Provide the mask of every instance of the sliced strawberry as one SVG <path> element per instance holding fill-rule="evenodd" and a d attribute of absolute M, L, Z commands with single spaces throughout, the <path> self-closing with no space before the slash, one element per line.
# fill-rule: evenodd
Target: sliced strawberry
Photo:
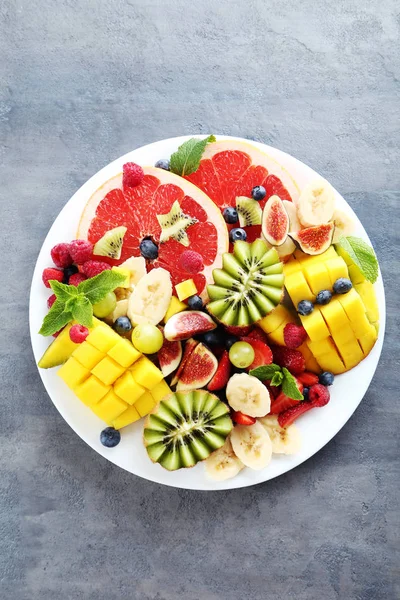
<path fill-rule="evenodd" d="M 254 369 L 260 366 L 271 364 L 273 360 L 272 352 L 269 346 L 263 342 L 253 338 L 249 337 L 242 337 L 241 340 L 246 342 L 250 344 L 253 348 L 255 355 L 254 361 L 252 363 L 248 368 L 248 370 Z"/>
<path fill-rule="evenodd" d="M 264 381 L 264 386 L 265 384 L 267 388 L 272 399 L 276 399 L 280 394 L 280 387 L 276 386 L 272 386 L 269 384 L 265 382 Z"/>
<path fill-rule="evenodd" d="M 207 387 L 208 391 L 214 391 L 219 390 L 223 388 L 227 385 L 230 375 L 231 364 L 229 358 L 228 352 L 225 349 L 220 359 L 217 370 L 215 374 L 209 383 Z"/>
<path fill-rule="evenodd" d="M 306 387 L 309 387 L 318 383 L 319 381 L 318 375 L 315 374 L 310 372 L 305 372 L 300 374 L 295 378 L 299 381 Z"/>
<path fill-rule="evenodd" d="M 286 410 L 290 408 L 298 405 L 300 401 L 290 398 L 281 392 L 276 399 L 272 399 L 271 403 L 271 407 L 270 414 L 279 414 Z"/>
<path fill-rule="evenodd" d="M 256 423 L 256 419 L 239 411 L 235 412 L 234 410 L 231 415 L 233 421 L 238 424 L 243 425 L 249 426 L 252 425 Z"/>
<path fill-rule="evenodd" d="M 258 327 L 256 327 L 249 333 L 248 333 L 246 337 L 256 340 L 258 340 L 268 345 L 269 341 L 267 335 L 263 330 Z"/>
<path fill-rule="evenodd" d="M 240 337 L 241 336 L 247 336 L 250 332 L 252 328 L 252 326 L 225 326 L 226 331 L 230 334 Z"/>
<path fill-rule="evenodd" d="M 278 417 L 278 422 L 281 427 L 287 427 L 303 414 L 313 408 L 322 407 L 328 403 L 330 399 L 330 394 L 328 389 L 324 386 L 320 384 L 316 384 L 310 388 L 309 397 L 309 401 L 299 402 L 298 406 L 294 406 L 283 411 Z"/>

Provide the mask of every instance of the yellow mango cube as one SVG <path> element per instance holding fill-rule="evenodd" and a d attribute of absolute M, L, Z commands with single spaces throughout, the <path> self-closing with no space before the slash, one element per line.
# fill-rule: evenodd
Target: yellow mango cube
<path fill-rule="evenodd" d="M 150 392 L 146 391 L 139 399 L 135 404 L 135 408 L 139 413 L 142 418 L 149 413 L 155 407 L 156 403 Z"/>
<path fill-rule="evenodd" d="M 306 365 L 306 371 L 310 371 L 314 373 L 319 373 L 322 371 L 321 370 L 316 359 L 313 355 L 306 342 L 304 342 L 298 349 L 303 355 Z"/>
<path fill-rule="evenodd" d="M 360 295 L 366 310 L 367 317 L 371 323 L 376 323 L 379 319 L 379 310 L 374 288 L 372 283 L 368 281 L 365 281 L 362 283 L 354 285 L 356 290 Z"/>
<path fill-rule="evenodd" d="M 308 315 L 304 316 L 300 315 L 300 319 L 311 341 L 319 341 L 324 339 L 330 336 L 330 332 L 327 326 L 318 306 L 315 306 L 313 311 Z"/>
<path fill-rule="evenodd" d="M 106 353 L 121 339 L 119 335 L 108 326 L 102 327 L 97 327 L 91 331 L 89 335 L 86 339 L 86 342 L 90 344 L 102 352 Z"/>
<path fill-rule="evenodd" d="M 350 369 L 357 365 L 364 357 L 364 355 L 359 344 L 356 340 L 354 340 L 339 347 L 339 351 L 343 361 L 347 369 Z"/>
<path fill-rule="evenodd" d="M 316 262 L 309 264 L 305 264 L 303 270 L 304 275 L 311 290 L 315 296 L 322 290 L 331 289 L 331 281 L 327 270 L 323 262 Z"/>
<path fill-rule="evenodd" d="M 349 323 L 342 326 L 338 329 L 331 331 L 331 334 L 334 341 L 340 352 L 342 346 L 348 343 L 357 341 L 352 328 Z"/>
<path fill-rule="evenodd" d="M 306 344 L 313 355 L 317 357 L 336 351 L 336 348 L 331 337 L 318 341 L 307 340 Z"/>
<path fill-rule="evenodd" d="M 92 370 L 92 374 L 102 381 L 106 385 L 111 385 L 122 375 L 125 370 L 124 368 L 112 359 L 106 355 Z"/>
<path fill-rule="evenodd" d="M 294 317 L 292 317 L 292 313 L 282 304 L 279 304 L 278 306 L 256 324 L 264 331 L 264 332 L 268 334 L 275 330 L 284 322 L 294 322 Z"/>
<path fill-rule="evenodd" d="M 90 375 L 90 371 L 78 362 L 75 358 L 71 357 L 67 361 L 57 372 L 57 375 L 73 390 L 79 385 L 85 381 Z"/>
<path fill-rule="evenodd" d="M 295 272 L 285 278 L 285 286 L 288 293 L 296 309 L 298 304 L 302 300 L 307 300 L 314 301 L 315 297 L 310 288 L 302 272 Z"/>
<path fill-rule="evenodd" d="M 82 364 L 86 369 L 92 370 L 96 364 L 101 361 L 105 357 L 104 353 L 85 341 L 79 345 L 73 353 L 72 356 Z"/>
<path fill-rule="evenodd" d="M 151 389 L 151 394 L 155 402 L 156 403 L 160 402 L 165 396 L 171 393 L 171 390 L 165 380 L 164 379 L 161 381 Z"/>
<path fill-rule="evenodd" d="M 131 286 L 130 281 L 131 277 L 131 273 L 129 269 L 121 267 L 114 267 L 116 266 L 112 267 L 112 271 L 113 271 L 125 277 L 125 279 L 122 284 L 121 284 L 117 287 L 126 288 L 130 288 Z"/>
<path fill-rule="evenodd" d="M 355 285 L 361 283 L 365 282 L 366 281 L 364 276 L 359 268 L 356 264 L 353 264 L 348 267 L 349 276 L 354 286 Z"/>
<path fill-rule="evenodd" d="M 149 390 L 155 387 L 163 378 L 163 374 L 150 360 L 145 357 L 143 357 L 133 365 L 130 369 L 134 379 L 138 384 Z"/>
<path fill-rule="evenodd" d="M 340 302 L 337 297 L 334 297 L 329 304 L 320 306 L 320 310 L 332 334 L 336 331 L 345 326 L 349 324 L 349 320 Z"/>
<path fill-rule="evenodd" d="M 283 332 L 285 327 L 287 323 L 285 320 L 279 327 L 270 333 L 268 334 L 268 338 L 271 343 L 284 346 L 285 345 Z"/>
<path fill-rule="evenodd" d="M 175 288 L 179 301 L 183 301 L 193 295 L 197 294 L 197 289 L 193 279 L 189 279 L 182 282 L 176 285 L 175 284 Z"/>
<path fill-rule="evenodd" d="M 291 274 L 296 272 L 301 271 L 302 267 L 299 261 L 298 261 L 294 258 L 283 264 L 283 272 L 285 276 L 285 277 Z"/>
<path fill-rule="evenodd" d="M 350 324 L 357 338 L 361 337 L 369 331 L 370 327 L 370 323 L 365 312 L 365 307 L 358 293 L 353 288 L 349 292 L 338 297 L 339 301 L 344 309 L 348 318 L 349 318 Z"/>
<path fill-rule="evenodd" d="M 167 322 L 173 315 L 183 311 L 184 310 L 188 308 L 187 305 L 180 301 L 177 297 L 173 296 L 172 297 L 169 306 L 166 313 L 164 317 L 164 322 Z"/>
<path fill-rule="evenodd" d="M 142 355 L 139 351 L 135 349 L 131 342 L 125 339 L 120 339 L 107 353 L 109 357 L 110 357 L 123 367 L 127 368 L 132 365 L 135 361 L 139 359 Z"/>
<path fill-rule="evenodd" d="M 302 264 L 302 269 L 307 263 L 307 265 L 318 262 L 324 262 L 329 259 L 337 256 L 334 246 L 330 246 L 325 252 L 318 255 L 310 255 L 306 254 L 299 250 L 296 250 L 294 255 L 297 260 Z"/>
<path fill-rule="evenodd" d="M 114 392 L 126 402 L 131 405 L 135 403 L 143 394 L 145 392 L 145 388 L 140 385 L 134 380 L 131 371 L 126 371 L 114 384 Z"/>
<path fill-rule="evenodd" d="M 116 429 L 120 429 L 133 423 L 140 419 L 140 415 L 134 406 L 130 406 L 113 421 L 112 426 Z"/>
<path fill-rule="evenodd" d="M 336 258 L 331 258 L 324 263 L 329 275 L 329 279 L 331 283 L 330 287 L 331 289 L 336 280 L 340 277 L 344 277 L 349 278 L 349 273 L 347 269 L 347 265 L 346 264 L 341 256 L 336 256 Z"/>
<path fill-rule="evenodd" d="M 104 398 L 97 403 L 92 406 L 91 409 L 95 414 L 109 425 L 111 425 L 115 419 L 125 411 L 129 406 L 120 398 L 116 395 L 112 389 L 111 389 Z"/>
<path fill-rule="evenodd" d="M 374 326 L 371 324 L 369 328 L 358 340 L 364 354 L 365 355 L 369 354 L 376 341 L 377 337 L 377 332 Z"/>
<path fill-rule="evenodd" d="M 337 351 L 335 350 L 327 354 L 324 354 L 318 357 L 318 362 L 322 370 L 331 372 L 336 375 L 342 373 L 343 373 L 347 370 Z"/>
<path fill-rule="evenodd" d="M 87 379 L 74 390 L 75 395 L 87 406 L 92 406 L 98 402 L 110 391 L 111 387 L 107 386 L 94 376 L 92 375 Z"/>

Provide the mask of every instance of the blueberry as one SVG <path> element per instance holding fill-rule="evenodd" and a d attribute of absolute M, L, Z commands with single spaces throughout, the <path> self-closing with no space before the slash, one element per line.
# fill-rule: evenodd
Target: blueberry
<path fill-rule="evenodd" d="M 101 432 L 100 437 L 100 441 L 103 446 L 110 448 L 112 448 L 116 446 L 120 443 L 121 437 L 120 431 L 117 430 L 112 427 L 107 427 Z"/>
<path fill-rule="evenodd" d="M 305 316 L 311 314 L 314 308 L 314 306 L 312 302 L 307 300 L 303 300 L 298 303 L 297 307 L 297 311 L 300 315 Z"/>
<path fill-rule="evenodd" d="M 247 237 L 247 235 L 244 229 L 240 228 L 235 228 L 230 231 L 229 237 L 231 242 L 233 243 L 237 241 L 246 241 Z"/>
<path fill-rule="evenodd" d="M 239 341 L 239 338 L 233 335 L 229 334 L 225 337 L 225 347 L 228 351 L 230 349 L 232 345 L 238 341 Z"/>
<path fill-rule="evenodd" d="M 224 219 L 226 223 L 231 224 L 237 223 L 238 219 L 238 213 L 235 207 L 228 207 L 224 209 L 223 214 Z"/>
<path fill-rule="evenodd" d="M 224 332 L 220 329 L 218 328 L 211 331 L 205 333 L 200 336 L 201 337 L 201 341 L 210 346 L 217 345 L 222 345 L 224 342 Z"/>
<path fill-rule="evenodd" d="M 259 201 L 263 200 L 264 199 L 266 195 L 266 191 L 264 187 L 260 185 L 259 186 L 255 186 L 252 190 L 251 194 L 253 199 Z"/>
<path fill-rule="evenodd" d="M 140 243 L 140 251 L 142 256 L 147 259 L 153 260 L 157 258 L 158 256 L 158 247 L 151 239 L 145 238 Z"/>
<path fill-rule="evenodd" d="M 349 292 L 352 287 L 352 284 L 350 280 L 346 278 L 340 278 L 335 281 L 333 285 L 333 289 L 336 294 L 344 294 Z"/>
<path fill-rule="evenodd" d="M 327 371 L 322 373 L 319 376 L 319 383 L 325 386 L 329 386 L 333 384 L 334 380 L 334 375 L 330 372 Z"/>
<path fill-rule="evenodd" d="M 78 267 L 75 265 L 71 265 L 65 268 L 64 269 L 64 274 L 63 283 L 64 283 L 68 284 L 69 280 L 70 277 L 74 274 L 78 273 L 79 271 Z"/>
<path fill-rule="evenodd" d="M 194 296 L 189 297 L 187 302 L 188 306 L 191 310 L 195 310 L 199 311 L 203 309 L 203 302 L 200 296 L 196 295 L 192 295 Z"/>
<path fill-rule="evenodd" d="M 163 169 L 169 171 L 170 169 L 170 161 L 167 159 L 160 159 L 155 163 L 155 167 Z"/>
<path fill-rule="evenodd" d="M 118 334 L 122 335 L 132 330 L 132 326 L 131 322 L 128 317 L 124 316 L 122 316 L 117 318 L 113 324 L 113 328 Z"/>
<path fill-rule="evenodd" d="M 322 290 L 317 294 L 316 299 L 316 304 L 322 305 L 326 305 L 327 304 L 331 301 L 332 297 L 332 293 L 328 290 Z"/>
<path fill-rule="evenodd" d="M 302 392 L 304 399 L 304 400 L 308 400 L 309 398 L 309 389 L 308 387 L 304 387 Z"/>

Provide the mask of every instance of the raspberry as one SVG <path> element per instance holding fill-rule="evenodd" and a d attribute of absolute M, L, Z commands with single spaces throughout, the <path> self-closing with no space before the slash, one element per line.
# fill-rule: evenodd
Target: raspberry
<path fill-rule="evenodd" d="M 72 264 L 73 260 L 70 254 L 69 249 L 69 244 L 63 243 L 59 243 L 52 248 L 51 253 L 51 257 L 54 263 L 58 267 L 63 268 L 67 267 Z"/>
<path fill-rule="evenodd" d="M 268 345 L 269 341 L 267 335 L 258 327 L 257 326 L 254 330 L 249 333 L 248 333 L 246 337 L 256 340 L 258 340 Z"/>
<path fill-rule="evenodd" d="M 123 189 L 131 187 L 135 187 L 141 183 L 144 177 L 144 172 L 141 166 L 137 165 L 138 164 L 132 162 L 128 162 L 123 165 Z"/>
<path fill-rule="evenodd" d="M 279 366 L 287 368 L 292 374 L 297 375 L 305 371 L 305 360 L 303 356 L 300 351 L 282 346 L 274 346 L 271 347 L 273 354 L 274 362 L 278 364 Z"/>
<path fill-rule="evenodd" d="M 80 343 L 84 342 L 89 334 L 89 329 L 79 324 L 77 324 L 72 326 L 69 332 L 69 335 L 72 342 L 76 343 Z"/>
<path fill-rule="evenodd" d="M 52 280 L 56 280 L 60 282 L 64 281 L 63 280 L 64 274 L 62 270 L 55 268 L 45 268 L 42 275 L 42 280 L 44 284 L 47 288 L 51 288 L 49 281 Z"/>
<path fill-rule="evenodd" d="M 81 282 L 86 280 L 87 278 L 84 274 L 80 273 L 75 273 L 77 274 L 73 274 L 69 279 L 69 284 L 74 286 L 78 286 Z"/>
<path fill-rule="evenodd" d="M 325 406 L 329 402 L 330 398 L 330 394 L 328 388 L 319 383 L 310 387 L 309 392 L 309 400 L 314 407 L 320 407 Z"/>
<path fill-rule="evenodd" d="M 52 305 L 53 305 L 56 300 L 56 296 L 57 295 L 53 294 L 48 298 L 47 303 L 48 309 L 50 309 Z"/>
<path fill-rule="evenodd" d="M 84 275 L 86 275 L 89 279 L 97 275 L 105 270 L 110 270 L 111 266 L 105 262 L 90 260 L 84 263 L 82 267 L 82 271 Z"/>
<path fill-rule="evenodd" d="M 289 348 L 294 349 L 299 347 L 307 338 L 307 334 L 306 330 L 302 326 L 292 323 L 288 323 L 284 328 L 283 334 L 285 345 Z"/>
<path fill-rule="evenodd" d="M 93 246 L 90 242 L 86 240 L 79 239 L 77 240 L 73 240 L 69 245 L 69 252 L 72 259 L 77 265 L 81 265 L 87 261 L 92 259 Z"/>
<path fill-rule="evenodd" d="M 199 253 L 194 251 L 188 250 L 189 251 L 184 251 L 180 257 L 179 262 L 179 266 L 185 271 L 191 274 L 195 274 L 203 270 L 204 266 L 203 258 Z"/>

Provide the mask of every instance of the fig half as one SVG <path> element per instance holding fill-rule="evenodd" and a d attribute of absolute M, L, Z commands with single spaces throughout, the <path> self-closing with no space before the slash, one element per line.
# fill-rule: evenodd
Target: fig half
<path fill-rule="evenodd" d="M 212 352 L 203 344 L 199 343 L 190 354 L 179 377 L 176 389 L 178 391 L 185 391 L 197 389 L 205 387 L 213 377 L 218 367 L 218 361 Z"/>
<path fill-rule="evenodd" d="M 282 201 L 277 195 L 274 195 L 269 198 L 264 208 L 262 218 L 262 234 L 269 243 L 274 246 L 281 246 L 285 241 L 289 231 L 289 217 Z"/>
<path fill-rule="evenodd" d="M 289 234 L 291 238 L 297 242 L 304 253 L 311 255 L 316 255 L 321 254 L 328 249 L 332 242 L 334 230 L 334 222 L 323 224 L 318 226 L 305 228 L 297 232 L 293 232 Z"/>
<path fill-rule="evenodd" d="M 183 311 L 172 316 L 165 324 L 164 333 L 165 338 L 170 341 L 177 341 L 186 340 L 193 336 L 208 332 L 216 328 L 217 326 L 210 316 L 203 312 L 199 311 Z"/>
<path fill-rule="evenodd" d="M 164 338 L 163 346 L 162 347 L 157 354 L 157 356 L 162 373 L 166 377 L 175 371 L 179 366 L 181 362 L 182 356 L 182 345 L 180 341 L 169 341 Z M 161 327 L 159 328 L 163 331 Z"/>

